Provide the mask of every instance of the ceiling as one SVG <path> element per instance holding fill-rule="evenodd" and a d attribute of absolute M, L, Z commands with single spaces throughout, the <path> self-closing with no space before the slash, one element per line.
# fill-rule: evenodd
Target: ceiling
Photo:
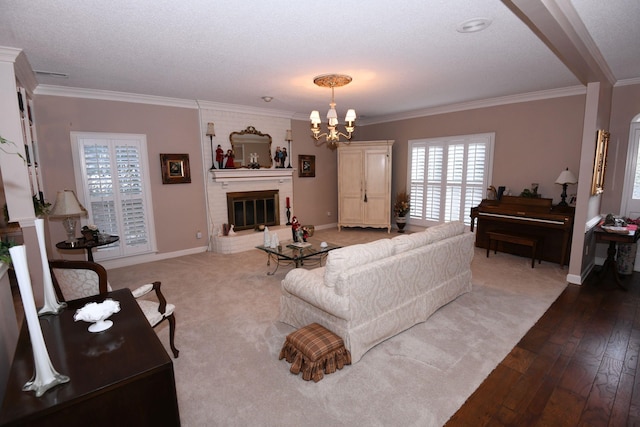
<path fill-rule="evenodd" d="M 22 48 L 34 70 L 67 74 L 67 79 L 37 74 L 38 84 L 131 93 L 256 107 L 291 113 L 294 118 L 307 118 L 311 109 L 327 111 L 331 90 L 313 85 L 314 75 L 341 72 L 353 76 L 352 84 L 336 89 L 337 110 L 341 118 L 352 107 L 367 122 L 455 104 L 580 86 L 594 76 L 603 76 L 613 83 L 640 78 L 640 1 L 632 0 L 405 0 L 401 2 L 326 0 L 321 2 L 270 0 L 238 0 L 231 2 L 208 0 L 84 0 L 0 0 L 0 46 Z M 463 22 L 478 17 L 492 20 L 487 30 L 462 34 L 455 29 Z M 274 97 L 270 103 L 261 100 L 263 96 Z"/>

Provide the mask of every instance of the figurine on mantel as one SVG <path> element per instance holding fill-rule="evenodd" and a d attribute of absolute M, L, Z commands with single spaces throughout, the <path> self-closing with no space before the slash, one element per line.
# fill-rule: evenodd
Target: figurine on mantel
<path fill-rule="evenodd" d="M 226 156 L 226 161 L 225 168 L 235 168 L 234 161 L 234 157 L 235 157 L 233 152 L 230 148 L 226 153 L 225 158 Z"/>
<path fill-rule="evenodd" d="M 218 143 L 216 151 L 216 161 L 218 165 L 218 168 L 221 169 L 223 168 L 224 152 L 220 145 Z"/>

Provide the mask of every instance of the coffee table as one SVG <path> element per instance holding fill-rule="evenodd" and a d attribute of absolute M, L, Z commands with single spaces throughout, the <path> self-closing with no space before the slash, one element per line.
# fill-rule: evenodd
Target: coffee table
<path fill-rule="evenodd" d="M 322 265 L 322 261 L 328 254 L 332 250 L 342 247 L 328 242 L 326 247 L 321 247 L 321 241 L 313 239 L 308 239 L 308 241 L 303 243 L 295 243 L 292 241 L 281 242 L 277 248 L 265 247 L 264 245 L 256 246 L 256 248 L 267 253 L 267 266 L 271 266 L 271 260 L 275 260 L 276 268 L 271 272 L 267 272 L 268 276 L 276 273 L 281 263 L 287 265 L 293 265 L 297 268 L 304 265 L 305 261 L 309 263 Z"/>

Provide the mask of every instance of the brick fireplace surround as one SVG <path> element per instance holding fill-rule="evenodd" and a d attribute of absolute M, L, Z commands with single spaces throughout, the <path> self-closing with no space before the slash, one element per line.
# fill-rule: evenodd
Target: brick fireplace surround
<path fill-rule="evenodd" d="M 289 197 L 293 207 L 293 187 L 292 183 L 293 169 L 250 169 L 216 170 L 210 171 L 210 180 L 207 187 L 208 195 L 210 226 L 210 250 L 217 253 L 236 253 L 251 249 L 263 243 L 263 233 L 252 230 L 243 230 L 232 236 L 219 236 L 223 224 L 227 223 L 227 192 L 234 192 L 279 190 L 279 201 L 280 227 L 270 228 L 270 232 L 276 232 L 280 241 L 291 240 L 291 229 L 286 225 L 286 198 Z"/>

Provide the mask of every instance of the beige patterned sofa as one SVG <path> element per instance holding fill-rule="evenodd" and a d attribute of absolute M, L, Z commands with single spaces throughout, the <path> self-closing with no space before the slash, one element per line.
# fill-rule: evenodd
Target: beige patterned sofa
<path fill-rule="evenodd" d="M 308 270 L 300 268 L 290 271 L 282 281 L 279 320 L 297 328 L 316 322 L 343 338 L 346 348 L 350 350 L 353 363 L 357 362 L 370 348 L 418 323 L 423 322 L 439 308 L 462 294 L 471 290 L 471 261 L 473 257 L 474 233 L 466 232 L 463 222 L 451 222 L 429 228 L 424 231 L 342 248 L 331 251 L 328 255 L 325 267 Z"/>

